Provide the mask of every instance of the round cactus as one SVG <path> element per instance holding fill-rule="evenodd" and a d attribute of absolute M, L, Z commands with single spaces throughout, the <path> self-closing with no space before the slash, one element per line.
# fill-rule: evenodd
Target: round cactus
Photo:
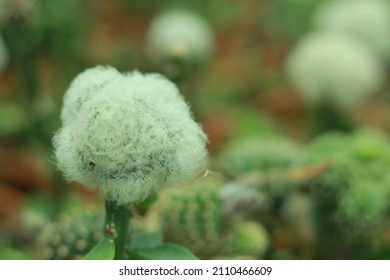
<path fill-rule="evenodd" d="M 92 188 L 97 187 L 106 198 L 115 202 L 119 205 L 142 201 L 153 192 L 162 187 L 182 182 L 197 176 L 205 171 L 207 153 L 205 145 L 207 138 L 201 128 L 192 118 L 191 112 L 174 84 L 160 75 L 135 72 L 128 74 L 121 74 L 112 68 L 97 67 L 88 70 L 79 75 L 72 84 L 65 96 L 62 114 L 63 127 L 57 132 L 53 139 L 58 164 L 68 180 L 78 181 Z"/>
<path fill-rule="evenodd" d="M 304 157 L 304 151 L 296 144 L 287 140 L 279 138 L 260 138 L 254 137 L 248 139 L 232 142 L 226 146 L 217 159 L 217 163 L 218 168 L 230 174 L 235 176 L 254 171 L 258 171 L 265 172 L 273 170 L 285 170 L 302 162 L 302 158 Z"/>
<path fill-rule="evenodd" d="M 147 35 L 148 48 L 152 57 L 158 60 L 173 58 L 185 60 L 191 60 L 195 61 L 200 60 L 204 60 L 212 55 L 214 44 L 214 38 L 212 30 L 208 23 L 205 20 L 195 13 L 183 10 L 169 10 L 157 16 L 152 22 Z"/>
<path fill-rule="evenodd" d="M 159 213 L 162 228 L 166 240 L 177 243 L 188 248 L 202 259 L 219 258 L 242 258 L 247 259 L 260 258 L 264 255 L 268 245 L 268 236 L 266 230 L 256 222 L 226 219 L 223 212 L 224 206 L 224 202 L 221 198 L 221 194 L 224 187 L 223 182 L 213 178 L 205 177 L 194 182 L 186 187 L 178 189 L 170 189 L 163 193 L 157 203 L 153 208 L 155 213 Z"/>
<path fill-rule="evenodd" d="M 153 208 L 160 214 L 164 235 L 167 241 L 180 244 L 188 248 L 200 258 L 208 258 L 217 252 L 223 244 L 221 239 L 224 229 L 222 217 L 222 207 L 219 195 L 220 190 L 224 184 L 220 181 L 206 177 L 194 182 L 189 185 L 178 188 L 170 189 L 160 195 L 159 200 Z"/>
<path fill-rule="evenodd" d="M 354 133 L 352 138 L 353 140 L 351 147 L 351 151 L 355 159 L 363 163 L 374 163 L 379 162 L 386 163 L 390 163 L 390 141 L 386 135 L 378 131 L 367 129 L 360 129 Z"/>
<path fill-rule="evenodd" d="M 351 134 L 331 134 L 323 135 L 313 141 L 310 147 L 311 151 L 311 159 L 315 162 L 328 162 L 330 167 L 328 172 L 313 182 L 317 189 L 324 190 L 335 199 L 334 204 L 337 210 L 336 218 L 342 229 L 355 235 L 366 236 L 376 231 L 384 220 L 386 210 L 388 206 L 387 200 L 390 194 L 390 178 L 387 171 L 390 157 L 390 143 L 388 138 L 383 134 L 376 131 L 364 129 L 360 129 Z"/>
<path fill-rule="evenodd" d="M 261 259 L 267 251 L 269 244 L 269 234 L 262 225 L 257 222 L 249 221 L 237 221 L 232 225 L 232 229 L 227 235 L 224 245 L 220 253 L 227 256 L 245 256 L 250 257 L 254 259 Z"/>
<path fill-rule="evenodd" d="M 310 143 L 307 161 L 311 164 L 315 164 L 322 163 L 328 166 L 327 170 L 311 182 L 314 188 L 314 190 L 326 196 L 335 197 L 340 197 L 344 191 L 350 187 L 352 178 L 354 173 L 352 169 L 354 165 L 351 161 L 350 150 L 350 138 L 348 135 L 340 133 L 326 133 L 316 138 Z"/>
<path fill-rule="evenodd" d="M 338 34 L 328 33 L 316 33 L 303 39 L 290 54 L 287 60 L 287 71 L 290 78 L 293 83 L 297 88 L 302 98 L 311 107 L 329 104 L 343 112 L 352 110 L 364 100 L 371 95 L 377 92 L 383 84 L 384 78 L 384 73 L 383 68 L 376 57 L 352 38 Z"/>
<path fill-rule="evenodd" d="M 385 214 L 387 201 L 387 197 L 382 186 L 378 186 L 376 182 L 361 181 L 348 191 L 344 195 L 340 202 L 337 217 L 344 230 L 355 235 L 366 236 L 371 234 L 379 229 L 385 218 Z"/>
<path fill-rule="evenodd" d="M 368 1 L 364 0 L 335 0 L 325 2 L 314 16 L 314 26 L 319 29 L 339 33 L 345 36 L 352 36 L 374 53 L 380 57 L 388 60 L 390 57 L 390 35 L 388 32 L 388 26 L 390 26 L 390 5 L 388 0 L 372 0 Z"/>
<path fill-rule="evenodd" d="M 38 253 L 39 258 L 43 259 L 64 260 L 80 259 L 94 247 L 103 237 L 104 214 L 97 211 L 90 210 L 83 213 L 76 213 L 79 215 L 62 214 L 57 221 L 44 228 L 39 237 L 39 245 L 40 250 Z"/>
<path fill-rule="evenodd" d="M 96 95 L 101 94 L 101 89 L 108 83 L 121 77 L 120 73 L 114 68 L 109 66 L 108 66 L 99 66 L 92 68 L 88 69 L 79 74 L 71 83 L 69 87 L 64 96 L 64 100 L 62 109 L 61 114 L 61 120 L 63 125 L 67 125 L 76 119 L 83 105 Z"/>

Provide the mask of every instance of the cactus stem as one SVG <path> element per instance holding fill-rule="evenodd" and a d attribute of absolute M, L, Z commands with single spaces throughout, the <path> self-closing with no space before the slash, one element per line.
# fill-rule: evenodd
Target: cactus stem
<path fill-rule="evenodd" d="M 127 241 L 129 225 L 131 213 L 130 207 L 128 206 L 117 205 L 115 201 L 106 200 L 105 209 L 106 207 L 106 217 L 104 230 L 105 236 L 110 237 L 114 240 L 115 244 L 115 260 L 125 259 L 125 255 L 127 251 Z"/>

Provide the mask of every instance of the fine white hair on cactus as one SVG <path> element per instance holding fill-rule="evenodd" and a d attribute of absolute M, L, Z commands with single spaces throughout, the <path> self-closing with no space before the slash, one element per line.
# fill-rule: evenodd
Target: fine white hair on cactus
<path fill-rule="evenodd" d="M 324 30 L 329 30 L 353 36 L 382 59 L 390 60 L 390 34 L 389 30 L 390 22 L 390 3 L 386 0 L 337 0 L 327 2 L 320 8 L 314 17 L 314 26 Z"/>
<path fill-rule="evenodd" d="M 96 91 L 82 105 L 72 121 L 63 126 L 55 135 L 53 141 L 58 164 L 68 180 L 78 181 L 90 187 L 98 187 L 107 199 L 115 201 L 120 205 L 144 200 L 150 193 L 161 187 L 179 183 L 201 174 L 206 167 L 207 152 L 205 146 L 207 138 L 201 128 L 192 118 L 190 110 L 175 85 L 160 75 L 135 72 L 124 74 L 117 73 L 118 77 L 114 78 L 110 69 L 106 68 L 107 74 L 110 78 L 100 78 L 108 82 L 103 86 L 94 86 L 98 81 L 89 75 L 79 76 L 72 86 L 83 85 L 78 94 L 90 94 L 91 90 Z M 91 87 L 85 86 L 87 81 L 91 81 Z"/>
<path fill-rule="evenodd" d="M 147 47 L 151 56 L 157 60 L 167 58 L 175 57 L 185 59 L 202 60 L 210 57 L 213 51 L 214 43 L 214 38 L 212 29 L 205 20 L 195 13 L 183 10 L 169 10 L 157 16 L 152 22 L 148 31 L 147 38 Z"/>
<path fill-rule="evenodd" d="M 7 63 L 9 58 L 8 57 L 8 52 L 5 44 L 0 34 L 0 72 L 4 69 Z"/>
<path fill-rule="evenodd" d="M 64 96 L 64 102 L 61 113 L 61 120 L 63 125 L 67 125 L 73 120 L 75 119 L 83 104 L 87 102 L 91 97 L 99 93 L 99 89 L 105 86 L 109 82 L 114 79 L 121 78 L 120 74 L 117 70 L 112 67 L 108 66 L 98 66 L 96 67 L 87 69 L 78 75 L 72 82 L 69 88 L 66 92 Z"/>
<path fill-rule="evenodd" d="M 368 96 L 376 92 L 383 85 L 384 75 L 383 67 L 377 58 L 370 52 L 353 39 L 342 35 L 331 33 L 317 33 L 303 39 L 292 51 L 287 59 L 286 67 L 289 77 L 296 87 L 304 100 L 310 105 L 317 105 L 323 102 L 329 102 L 334 106 L 344 110 L 352 109 Z"/>

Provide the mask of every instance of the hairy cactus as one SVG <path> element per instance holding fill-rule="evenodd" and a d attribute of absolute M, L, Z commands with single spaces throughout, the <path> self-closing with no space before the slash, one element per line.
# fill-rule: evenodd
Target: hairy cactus
<path fill-rule="evenodd" d="M 374 55 L 365 48 L 349 37 L 338 34 L 318 33 L 310 36 L 301 41 L 291 53 L 287 60 L 287 71 L 291 80 L 297 88 L 304 101 L 310 106 L 314 107 L 329 104 L 343 112 L 350 111 L 358 105 L 369 96 L 375 93 L 382 86 L 384 79 L 384 72 L 382 66 Z"/>
<path fill-rule="evenodd" d="M 96 67 L 85 71 L 76 78 L 65 95 L 62 115 L 63 126 L 56 134 L 53 139 L 58 164 L 68 180 L 78 181 L 92 188 L 97 187 L 106 198 L 114 201 L 119 205 L 142 201 L 153 192 L 162 187 L 182 182 L 197 176 L 205 171 L 207 153 L 205 145 L 207 138 L 201 128 L 193 119 L 189 108 L 174 84 L 159 74 L 142 74 L 138 72 L 122 74 L 109 67 Z"/>
<path fill-rule="evenodd" d="M 317 28 L 328 31 L 342 34 L 345 36 L 352 36 L 374 53 L 380 57 L 388 60 L 390 57 L 390 36 L 388 32 L 388 27 L 390 24 L 390 3 L 386 0 L 345 0 L 341 1 L 337 0 L 327 1 L 318 10 L 314 17 L 314 24 Z"/>
<path fill-rule="evenodd" d="M 214 46 L 214 38 L 212 29 L 205 20 L 195 13 L 183 10 L 170 10 L 158 15 L 153 21 L 147 34 L 148 48 L 152 57 L 158 60 L 173 58 L 188 60 L 203 60 L 211 56 Z"/>

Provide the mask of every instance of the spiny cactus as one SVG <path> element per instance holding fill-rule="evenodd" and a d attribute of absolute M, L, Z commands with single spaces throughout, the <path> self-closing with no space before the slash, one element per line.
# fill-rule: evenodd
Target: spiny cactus
<path fill-rule="evenodd" d="M 205 178 L 179 189 L 171 189 L 161 195 L 157 204 L 153 207 L 160 215 L 165 236 L 168 241 L 180 244 L 186 246 L 196 255 L 201 258 L 206 257 L 210 257 L 218 251 L 222 244 L 221 236 L 223 232 L 222 209 L 219 193 L 222 186 L 222 182 L 209 178 Z"/>
<path fill-rule="evenodd" d="M 262 138 L 252 137 L 252 138 L 231 143 L 226 146 L 219 156 L 216 164 L 218 168 L 230 174 L 235 176 L 254 171 L 266 172 L 272 170 L 285 170 L 300 163 L 304 155 L 304 151 L 297 144 L 281 138 Z"/>
<path fill-rule="evenodd" d="M 351 170 L 353 163 L 351 163 L 350 148 L 351 141 L 348 135 L 340 133 L 326 133 L 316 138 L 310 143 L 307 161 L 310 164 L 315 164 L 322 163 L 328 165 L 328 170 L 316 178 L 311 183 L 314 191 L 317 192 L 326 197 L 340 197 L 344 191 L 350 187 L 353 175 L 353 171 Z"/>
<path fill-rule="evenodd" d="M 390 139 L 383 133 L 370 129 L 361 129 L 356 131 L 351 138 L 352 142 L 351 151 L 355 159 L 362 163 L 368 163 L 372 164 L 381 162 L 382 163 L 390 163 Z"/>
<path fill-rule="evenodd" d="M 169 190 L 162 195 L 154 208 L 155 213 L 159 213 L 165 238 L 168 241 L 177 243 L 188 248 L 200 258 L 205 259 L 216 257 L 240 255 L 259 257 L 263 255 L 267 245 L 265 230 L 259 225 L 256 226 L 250 223 L 232 223 L 223 216 L 223 201 L 221 198 L 221 191 L 224 185 L 222 181 L 207 177 L 198 180 L 189 185 L 184 188 Z"/>
<path fill-rule="evenodd" d="M 334 210 L 336 211 L 335 218 L 340 228 L 350 236 L 369 236 L 378 231 L 386 216 L 385 214 L 389 206 L 388 199 L 390 192 L 390 178 L 387 171 L 390 160 L 390 143 L 388 138 L 379 132 L 365 129 L 361 129 L 351 134 L 330 134 L 322 135 L 313 142 L 310 147 L 311 153 L 311 159 L 315 162 L 328 162 L 330 167 L 328 172 L 316 180 L 312 182 L 314 190 L 320 190 L 320 192 L 329 194 L 333 199 Z"/>
<path fill-rule="evenodd" d="M 263 257 L 268 248 L 269 244 L 269 237 L 268 233 L 264 227 L 260 224 L 256 222 L 250 221 L 235 221 L 232 226 L 231 231 L 227 234 L 226 239 L 220 253 L 226 256 L 246 256 L 254 259 L 258 259 Z"/>
<path fill-rule="evenodd" d="M 309 155 L 307 160 L 309 164 L 318 164 L 320 163 L 328 165 L 328 170 L 310 182 L 311 189 L 324 197 L 332 198 L 337 201 L 347 194 L 345 192 L 356 185 L 362 180 L 376 180 L 379 182 L 386 182 L 386 167 L 390 161 L 390 144 L 384 135 L 378 132 L 361 129 L 352 134 L 332 133 L 323 134 L 312 142 L 309 147 Z"/>
<path fill-rule="evenodd" d="M 337 217 L 340 224 L 346 232 L 355 236 L 369 236 L 378 231 L 381 227 L 385 219 L 386 211 L 388 209 L 387 196 L 386 197 L 384 186 L 378 183 L 378 181 L 371 182 L 367 181 L 360 181 L 352 188 L 346 192 L 342 199 L 341 199 L 337 213 Z"/>
<path fill-rule="evenodd" d="M 44 259 L 63 260 L 80 259 L 96 245 L 103 236 L 104 215 L 96 210 L 90 210 L 83 213 L 77 213 L 77 215 L 63 214 L 58 218 L 58 220 L 44 228 L 39 237 L 39 245 L 40 251 L 38 252 L 39 258 Z"/>

